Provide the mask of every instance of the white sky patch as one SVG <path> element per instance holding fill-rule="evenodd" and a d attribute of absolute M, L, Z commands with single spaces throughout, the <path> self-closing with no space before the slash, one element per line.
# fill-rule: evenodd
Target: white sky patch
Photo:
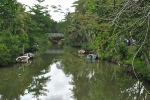
<path fill-rule="evenodd" d="M 43 6 L 48 5 L 49 7 L 50 12 L 51 10 L 50 14 L 52 19 L 59 22 L 60 21 L 64 19 L 65 18 L 65 14 L 56 12 L 53 11 L 55 10 L 50 7 L 53 5 L 57 6 L 60 5 L 61 7 L 63 12 L 66 13 L 67 13 L 67 10 L 65 9 L 69 9 L 69 12 L 74 12 L 75 9 L 72 7 L 71 7 L 73 2 L 77 1 L 75 0 L 46 0 L 42 3 L 40 4 Z M 29 6 L 32 7 L 33 5 L 39 3 L 35 0 L 17 0 L 18 2 L 22 2 L 21 3 Z"/>

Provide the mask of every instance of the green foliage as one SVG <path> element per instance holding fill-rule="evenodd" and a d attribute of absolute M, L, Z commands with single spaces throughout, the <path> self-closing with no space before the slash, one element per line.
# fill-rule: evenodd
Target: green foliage
<path fill-rule="evenodd" d="M 8 64 L 10 62 L 14 62 L 16 57 L 22 52 L 22 47 L 24 44 L 27 48 L 28 46 L 28 41 L 25 37 L 23 33 L 21 38 L 21 36 L 17 36 L 13 35 L 8 31 L 6 30 L 2 30 L 4 31 L 0 32 L 1 36 L 0 41 L 2 43 L 1 47 L 2 45 L 2 51 L 3 55 L 2 53 L 1 58 L 2 60 L 1 61 L 2 63 L 0 64 L 4 65 Z"/>
<path fill-rule="evenodd" d="M 44 0 L 37 0 L 39 3 L 46 1 Z"/>
<path fill-rule="evenodd" d="M 95 0 L 97 1 L 89 0 L 79 0 L 74 2 L 75 11 L 72 15 L 70 23 L 70 25 L 66 34 L 67 43 L 72 44 L 77 44 L 77 43 L 84 47 L 88 47 L 97 53 L 100 57 L 100 58 L 109 57 L 107 58 L 117 59 L 125 63 L 129 64 L 133 61 L 133 57 L 137 51 L 138 50 L 131 50 L 130 46 L 126 46 L 123 42 L 123 40 L 120 41 L 120 43 L 117 43 L 118 38 L 123 38 L 121 39 L 127 38 L 131 40 L 133 39 L 137 40 L 135 48 L 139 47 L 140 49 L 135 59 L 145 60 L 144 59 L 144 53 L 149 54 L 149 46 L 150 38 L 149 40 L 150 35 L 148 31 L 149 29 L 149 17 L 146 15 L 149 15 L 149 11 L 148 8 L 150 4 L 150 2 L 146 0 L 137 2 L 134 0 L 127 1 L 121 0 Z M 147 73 L 145 69 L 142 71 Z"/>
<path fill-rule="evenodd" d="M 128 54 L 128 49 L 126 45 L 124 44 L 126 43 L 120 43 L 119 45 L 118 43 L 117 49 L 117 53 L 118 53 L 120 57 L 118 57 L 122 60 L 127 58 L 129 53 Z"/>
<path fill-rule="evenodd" d="M 40 33 L 50 33 L 51 32 L 51 28 L 48 27 L 52 27 L 52 22 L 54 22 L 54 21 L 50 19 L 49 11 L 48 10 L 48 6 L 41 6 L 40 4 L 36 4 L 30 9 L 30 13 L 34 13 L 29 15 L 31 16 L 31 17 L 33 21 L 32 22 L 31 27 L 30 25 L 31 30 L 30 28 L 30 33 L 36 32 L 36 34 L 38 33 L 42 34 Z"/>
<path fill-rule="evenodd" d="M 0 66 L 5 66 L 11 63 L 15 62 L 16 57 L 17 57 L 22 54 L 23 45 L 25 48 L 25 52 L 31 50 L 32 50 L 33 44 L 36 43 L 40 44 L 45 43 L 46 45 L 48 39 L 45 33 L 48 33 L 53 31 L 51 29 L 55 30 L 54 26 L 57 26 L 51 24 L 56 23 L 50 17 L 47 6 L 40 6 L 40 3 L 44 1 L 45 0 L 38 0 L 39 2 L 39 4 L 38 4 L 33 7 L 32 7 L 30 12 L 35 12 L 33 13 L 25 12 L 25 7 L 23 4 L 19 3 L 15 0 L 5 0 L 7 1 L 2 0 L 1 2 L 0 0 L 0 27 L 0 51 L 1 51 L 0 55 Z"/>
<path fill-rule="evenodd" d="M 0 44 L 0 65 L 3 66 L 7 65 L 8 64 L 8 60 L 11 60 L 7 58 L 9 58 L 9 52 L 10 50 L 4 45 L 6 44 Z"/>

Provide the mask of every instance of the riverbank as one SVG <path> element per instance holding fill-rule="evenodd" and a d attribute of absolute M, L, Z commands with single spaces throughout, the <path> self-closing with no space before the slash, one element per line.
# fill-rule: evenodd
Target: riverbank
<path fill-rule="evenodd" d="M 127 73 L 127 74 L 131 75 L 139 80 L 142 80 L 147 82 L 150 83 L 150 72 L 147 66 L 144 61 L 138 60 L 140 59 L 135 59 L 133 62 L 132 59 L 128 60 L 125 60 L 121 61 L 121 60 L 108 57 L 109 58 L 105 58 L 102 60 L 107 61 L 110 63 L 112 63 L 118 65 L 124 69 Z"/>

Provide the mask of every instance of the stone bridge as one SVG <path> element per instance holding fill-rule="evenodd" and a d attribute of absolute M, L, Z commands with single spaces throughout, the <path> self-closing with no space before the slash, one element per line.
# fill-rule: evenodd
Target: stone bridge
<path fill-rule="evenodd" d="M 47 33 L 48 35 L 49 36 L 53 38 L 64 38 L 64 34 L 62 33 Z"/>

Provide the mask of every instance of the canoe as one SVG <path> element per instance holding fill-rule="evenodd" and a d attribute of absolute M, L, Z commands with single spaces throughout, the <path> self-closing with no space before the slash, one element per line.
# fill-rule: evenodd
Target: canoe
<path fill-rule="evenodd" d="M 20 56 L 16 58 L 16 62 L 28 62 L 29 58 L 28 56 Z"/>
<path fill-rule="evenodd" d="M 97 57 L 97 55 L 93 54 L 88 54 L 87 57 L 87 59 L 91 60 L 95 60 Z"/>
<path fill-rule="evenodd" d="M 30 58 L 34 58 L 35 55 L 32 53 L 26 53 L 22 56 L 28 56 Z"/>
<path fill-rule="evenodd" d="M 85 53 L 85 50 L 81 49 L 82 50 L 78 50 L 78 53 Z"/>

